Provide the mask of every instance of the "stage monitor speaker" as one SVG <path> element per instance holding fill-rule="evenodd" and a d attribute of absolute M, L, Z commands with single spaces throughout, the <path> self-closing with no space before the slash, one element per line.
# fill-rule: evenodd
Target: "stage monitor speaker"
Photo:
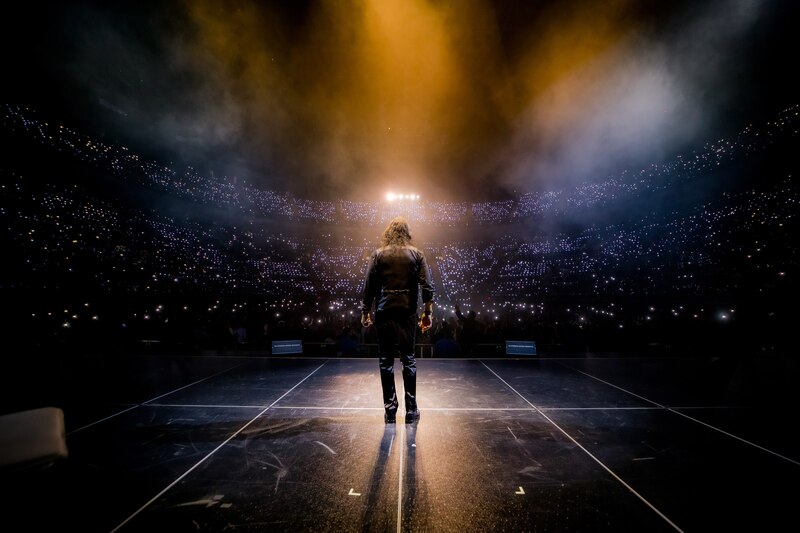
<path fill-rule="evenodd" d="M 279 341 L 272 341 L 272 354 L 275 355 L 292 354 L 303 353 L 303 346 L 301 340 L 283 340 Z"/>
<path fill-rule="evenodd" d="M 536 356 L 537 352 L 536 343 L 533 341 L 518 341 L 506 340 L 506 355 L 532 356 Z"/>

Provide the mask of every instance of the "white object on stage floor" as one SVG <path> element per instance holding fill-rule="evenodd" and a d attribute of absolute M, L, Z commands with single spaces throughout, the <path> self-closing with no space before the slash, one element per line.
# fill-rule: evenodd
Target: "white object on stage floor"
<path fill-rule="evenodd" d="M 45 467 L 68 456 L 65 434 L 65 428 L 63 411 L 56 407 L 44 407 L 4 415 L 0 416 L 0 471 L 17 471 Z"/>

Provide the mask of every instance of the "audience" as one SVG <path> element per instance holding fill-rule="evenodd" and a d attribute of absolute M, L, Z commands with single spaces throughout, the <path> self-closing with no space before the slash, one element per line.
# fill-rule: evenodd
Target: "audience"
<path fill-rule="evenodd" d="M 536 339 L 540 345 L 586 345 L 619 347 L 627 343 L 665 343 L 699 332 L 714 332 L 716 339 L 742 340 L 746 325 L 762 339 L 780 335 L 793 316 L 790 304 L 798 258 L 793 242 L 799 193 L 790 172 L 771 161 L 774 147 L 796 135 L 797 109 L 792 108 L 762 127 L 749 126 L 735 137 L 707 145 L 701 152 L 570 189 L 524 194 L 513 200 L 480 203 L 312 201 L 254 187 L 245 180 L 205 177 L 190 169 L 184 173 L 145 159 L 129 150 L 36 118 L 35 111 L 5 105 L 2 118 L 3 139 L 19 144 L 38 143 L 43 154 L 55 151 L 76 165 L 61 175 L 11 164 L 1 169 L 0 214 L 8 250 L 2 283 L 7 324 L 32 332 L 31 344 L 137 342 L 147 338 L 196 351 L 207 349 L 266 349 L 274 339 L 300 338 L 310 343 L 333 344 L 335 353 L 350 356 L 375 339 L 358 324 L 358 303 L 365 264 L 383 222 L 401 212 L 414 221 L 447 230 L 419 244 L 430 258 L 436 289 L 436 326 L 420 340 L 434 345 L 437 356 L 463 356 L 508 339 Z M 73 170 L 82 167 L 106 180 L 135 184 L 163 197 L 236 212 L 232 218 L 184 216 L 102 194 Z M 765 179 L 751 179 L 744 185 L 719 187 L 720 169 L 750 163 Z M 670 199 L 681 186 L 704 192 L 699 201 Z M 469 231 L 470 224 L 482 226 L 480 235 Z"/>

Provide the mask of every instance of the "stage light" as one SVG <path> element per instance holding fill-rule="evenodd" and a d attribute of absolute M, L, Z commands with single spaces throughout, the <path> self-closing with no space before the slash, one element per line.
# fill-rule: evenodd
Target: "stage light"
<path fill-rule="evenodd" d="M 386 201 L 391 202 L 398 200 L 420 200 L 420 194 L 404 193 L 401 194 L 392 192 L 388 192 L 385 197 Z"/>

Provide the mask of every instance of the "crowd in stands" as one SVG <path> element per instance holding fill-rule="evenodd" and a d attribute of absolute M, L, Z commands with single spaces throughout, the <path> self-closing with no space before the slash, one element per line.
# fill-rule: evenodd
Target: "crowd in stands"
<path fill-rule="evenodd" d="M 68 128 L 37 119 L 35 112 L 6 104 L 2 124 L 4 138 L 31 140 L 87 167 L 202 206 L 235 207 L 243 215 L 235 219 L 194 219 L 99 196 L 76 175 L 59 175 L 57 169 L 32 171 L 10 164 L 1 169 L 0 214 L 7 256 L 0 287 L 5 297 L 4 319 L 34 346 L 124 343 L 128 346 L 156 343 L 192 351 L 269 349 L 271 340 L 294 338 L 326 346 L 339 356 L 361 354 L 359 347 L 375 342 L 371 331 L 362 329 L 357 316 L 366 260 L 377 244 L 372 233 L 338 229 L 338 222 L 349 221 L 377 227 L 403 207 L 396 203 L 306 200 L 256 188 L 243 180 L 213 179 L 146 161 L 126 148 L 103 143 Z M 458 231 L 420 243 L 430 262 L 437 291 L 434 327 L 418 340 L 436 347 L 438 356 L 472 355 L 474 345 L 497 345 L 508 339 L 531 339 L 543 346 L 614 350 L 629 345 L 692 343 L 691 339 L 713 331 L 710 341 L 745 342 L 744 331 L 759 331 L 758 349 L 767 349 L 791 320 L 798 255 L 791 236 L 796 234 L 798 190 L 789 168 L 780 165 L 758 167 L 778 175 L 742 187 L 711 193 L 699 203 L 665 204 L 660 208 L 590 224 L 539 226 L 525 222 L 559 217 L 595 219 L 593 210 L 644 198 L 654 205 L 681 182 L 718 178 L 717 168 L 741 164 L 754 154 L 769 154 L 770 145 L 796 137 L 797 108 L 791 108 L 773 122 L 706 146 L 702 152 L 634 173 L 627 172 L 569 190 L 524 194 L 517 199 L 499 202 L 421 202 L 405 213 L 413 223 L 433 222 L 456 230 L 476 223 L 488 227 L 490 238 L 454 238 Z M 294 231 L 293 220 L 316 223 L 318 232 Z"/>
<path fill-rule="evenodd" d="M 51 149 L 102 168 L 119 179 L 138 183 L 200 204 L 233 208 L 250 217 L 269 217 L 290 221 L 303 221 L 326 225 L 345 222 L 351 223 L 384 224 L 398 214 L 404 214 L 418 222 L 454 227 L 506 224 L 535 217 L 552 217 L 576 210 L 596 208 L 616 203 L 624 203 L 707 175 L 718 168 L 764 150 L 777 140 L 796 135 L 800 106 L 785 109 L 774 121 L 746 127 L 734 136 L 707 143 L 701 150 L 635 171 L 628 170 L 567 189 L 525 193 L 514 199 L 488 202 L 446 202 L 421 200 L 417 202 L 356 202 L 348 200 L 322 201 L 298 198 L 282 192 L 266 190 L 247 177 L 203 175 L 190 167 L 180 172 L 170 166 L 145 159 L 125 146 L 107 143 L 63 125 L 48 122 L 26 107 L 4 104 L 0 110 L 0 120 L 5 133 L 35 140 Z"/>

